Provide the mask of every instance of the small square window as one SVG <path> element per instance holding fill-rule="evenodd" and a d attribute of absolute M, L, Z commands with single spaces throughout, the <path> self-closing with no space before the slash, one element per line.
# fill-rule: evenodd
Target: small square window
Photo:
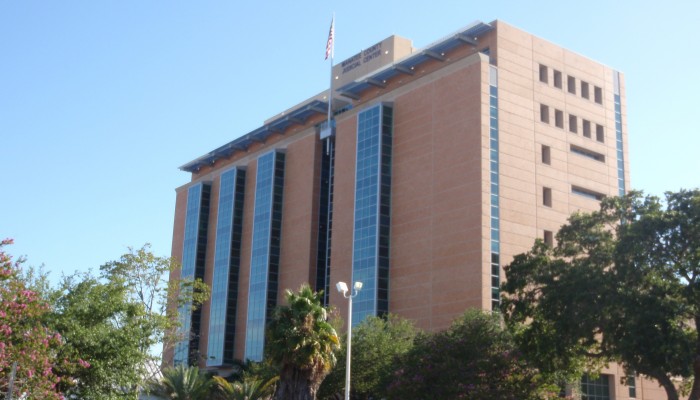
<path fill-rule="evenodd" d="M 541 122 L 548 123 L 549 123 L 549 107 L 545 105 L 541 104 L 540 109 L 540 118 Z"/>
<path fill-rule="evenodd" d="M 553 70 L 553 76 L 554 86 L 557 88 L 562 89 L 562 74 L 561 72 L 557 70 Z"/>
<path fill-rule="evenodd" d="M 551 165 L 551 150 L 549 146 L 543 145 L 542 144 L 541 151 L 541 155 L 542 163 L 549 165 Z"/>
<path fill-rule="evenodd" d="M 586 99 L 589 99 L 590 96 L 589 91 L 589 85 L 587 82 L 583 81 L 581 81 L 581 96 Z"/>
<path fill-rule="evenodd" d="M 577 117 L 573 115 L 569 115 L 569 128 L 570 132 L 575 133 L 579 132 L 578 131 L 578 124 Z"/>
<path fill-rule="evenodd" d="M 583 119 L 582 122 L 583 136 L 587 138 L 591 138 L 591 122 L 587 120 Z"/>
<path fill-rule="evenodd" d="M 604 127 L 602 125 L 598 124 L 596 124 L 596 140 L 602 143 L 603 142 L 605 141 Z"/>
<path fill-rule="evenodd" d="M 603 104 L 603 97 L 602 90 L 600 87 L 596 86 L 594 88 L 594 96 L 595 102 L 599 104 Z"/>
<path fill-rule="evenodd" d="M 576 94 L 576 80 L 574 77 L 570 76 L 568 76 L 567 84 L 568 92 L 574 94 Z"/>
<path fill-rule="evenodd" d="M 556 110 L 555 108 L 555 125 L 558 127 L 563 129 L 564 127 L 563 116 L 563 112 L 560 110 Z"/>
<path fill-rule="evenodd" d="M 547 66 L 540 64 L 539 67 L 539 78 L 540 82 L 544 83 L 548 83 L 548 70 Z"/>
<path fill-rule="evenodd" d="M 553 232 L 548 230 L 544 230 L 543 238 L 546 245 L 550 247 L 553 247 Z"/>
<path fill-rule="evenodd" d="M 552 192 L 551 188 L 545 187 L 543 187 L 543 205 L 548 207 L 552 207 Z"/>

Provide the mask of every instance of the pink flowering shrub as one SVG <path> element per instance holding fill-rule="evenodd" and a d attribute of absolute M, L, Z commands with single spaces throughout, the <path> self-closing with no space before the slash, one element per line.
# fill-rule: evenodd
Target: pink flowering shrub
<path fill-rule="evenodd" d="M 13 261 L 11 256 L 5 252 L 4 247 L 12 243 L 11 239 L 0 240 L 0 392 L 4 393 L 8 391 L 13 364 L 16 363 L 16 371 L 13 394 L 18 399 L 22 394 L 28 399 L 52 400 L 65 398 L 55 389 L 61 379 L 71 379 L 65 377 L 61 378 L 56 374 L 55 370 L 75 363 L 70 359 L 56 360 L 57 349 L 64 344 L 60 335 L 47 329 L 43 323 L 42 318 L 49 310 L 48 304 L 40 298 L 34 291 L 27 289 L 19 274 L 22 260 Z"/>

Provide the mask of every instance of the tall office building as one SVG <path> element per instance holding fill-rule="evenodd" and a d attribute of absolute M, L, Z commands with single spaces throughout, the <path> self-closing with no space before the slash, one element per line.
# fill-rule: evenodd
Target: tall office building
<path fill-rule="evenodd" d="M 212 287 L 212 299 L 194 314 L 187 306 L 179 310 L 183 329 L 190 333 L 170 355 L 176 363 L 198 363 L 216 370 L 226 369 L 236 359 L 261 360 L 265 341 L 265 324 L 286 289 L 296 289 L 305 282 L 326 293 L 326 301 L 345 313 L 347 304 L 333 288 L 337 281 L 365 283 L 354 303 L 353 322 L 389 312 L 414 320 L 421 329 L 442 330 L 468 308 L 497 309 L 503 268 L 515 255 L 528 250 L 537 237 L 549 242 L 562 223 L 576 210 L 596 210 L 602 196 L 623 194 L 629 187 L 624 83 L 622 73 L 499 21 L 488 23 L 477 22 L 422 49 L 414 49 L 409 40 L 392 36 L 335 65 L 333 91 L 319 94 L 273 117 L 254 130 L 180 167 L 191 174 L 191 181 L 177 190 L 172 256 L 182 261 L 182 277 L 200 277 Z M 663 392 L 656 384 L 639 378 L 620 385 L 624 370 L 612 365 L 598 380 L 585 380 L 582 387 L 590 399 L 662 398 Z M 333 99 L 333 123 L 325 122 L 329 96 Z"/>

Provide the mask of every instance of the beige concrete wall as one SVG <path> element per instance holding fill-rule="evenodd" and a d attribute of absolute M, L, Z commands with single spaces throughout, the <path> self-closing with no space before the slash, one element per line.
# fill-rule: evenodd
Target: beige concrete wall
<path fill-rule="evenodd" d="M 284 293 L 286 289 L 296 290 L 304 283 L 312 283 L 315 278 L 318 219 L 318 191 L 314 190 L 318 175 L 316 171 L 318 164 L 316 157 L 320 156 L 317 135 L 308 135 L 288 145 L 286 150 L 282 218 L 280 253 L 278 305 L 284 303 Z"/>

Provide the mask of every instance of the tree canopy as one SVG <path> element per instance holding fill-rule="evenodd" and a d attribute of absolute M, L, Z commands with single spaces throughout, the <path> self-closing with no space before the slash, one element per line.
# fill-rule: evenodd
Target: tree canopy
<path fill-rule="evenodd" d="M 62 371 L 76 378 L 74 385 L 58 385 L 63 393 L 69 396 L 73 395 L 83 399 L 108 399 L 135 398 L 138 393 L 147 374 L 146 368 L 151 357 L 147 350 L 153 343 L 154 332 L 156 326 L 153 320 L 147 317 L 141 304 L 130 301 L 127 294 L 128 290 L 123 281 L 111 281 L 101 282 L 93 277 L 86 275 L 67 278 L 61 289 L 55 292 L 54 307 L 48 319 L 50 325 L 64 336 L 65 344 L 58 353 L 58 357 L 79 357 L 89 363 L 89 368 L 75 368 Z"/>
<path fill-rule="evenodd" d="M 368 317 L 353 328 L 352 342 L 351 395 L 354 399 L 386 398 L 386 388 L 393 375 L 396 359 L 411 349 L 418 331 L 411 321 L 390 314 L 383 317 Z M 345 383 L 346 346 L 341 346 L 337 356 L 338 361 L 336 366 L 323 382 L 319 391 L 319 398 L 329 398 L 336 394 L 343 392 Z M 343 336 L 343 342 L 347 341 L 347 335 Z"/>
<path fill-rule="evenodd" d="M 503 285 L 503 310 L 507 323 L 516 332 L 519 345 L 543 371 L 568 371 L 574 377 L 586 370 L 596 370 L 609 361 L 618 361 L 629 371 L 655 378 L 664 388 L 670 400 L 679 399 L 679 391 L 671 378 L 695 376 L 689 400 L 700 400 L 700 343 L 697 332 L 700 325 L 700 190 L 683 190 L 666 194 L 665 203 L 656 197 L 634 192 L 622 197 L 604 198 L 597 212 L 573 214 L 557 233 L 555 247 L 549 247 L 539 240 L 529 252 L 516 256 L 513 262 L 505 268 L 506 281 Z"/>
<path fill-rule="evenodd" d="M 48 304 L 36 291 L 29 289 L 20 272 L 22 260 L 13 261 L 11 256 L 5 252 L 4 247 L 13 243 L 10 239 L 0 240 L 0 391 L 4 393 L 12 392 L 13 396 L 31 399 L 58 399 L 63 398 L 58 388 L 59 384 L 70 385 L 75 382 L 73 376 L 59 374 L 58 371 L 68 369 L 75 372 L 79 372 L 90 366 L 75 354 L 64 357 L 59 356 L 65 345 L 65 341 L 61 334 L 47 326 L 44 319 L 50 309 Z"/>
<path fill-rule="evenodd" d="M 395 399 L 459 399 L 482 400 L 498 399 L 527 400 L 555 398 L 559 395 L 555 386 L 548 385 L 543 376 L 522 357 L 509 332 L 502 327 L 499 315 L 472 309 L 456 320 L 448 330 L 430 334 L 419 335 L 413 347 L 404 355 L 399 358 L 391 381 L 387 388 L 388 398 Z"/>

